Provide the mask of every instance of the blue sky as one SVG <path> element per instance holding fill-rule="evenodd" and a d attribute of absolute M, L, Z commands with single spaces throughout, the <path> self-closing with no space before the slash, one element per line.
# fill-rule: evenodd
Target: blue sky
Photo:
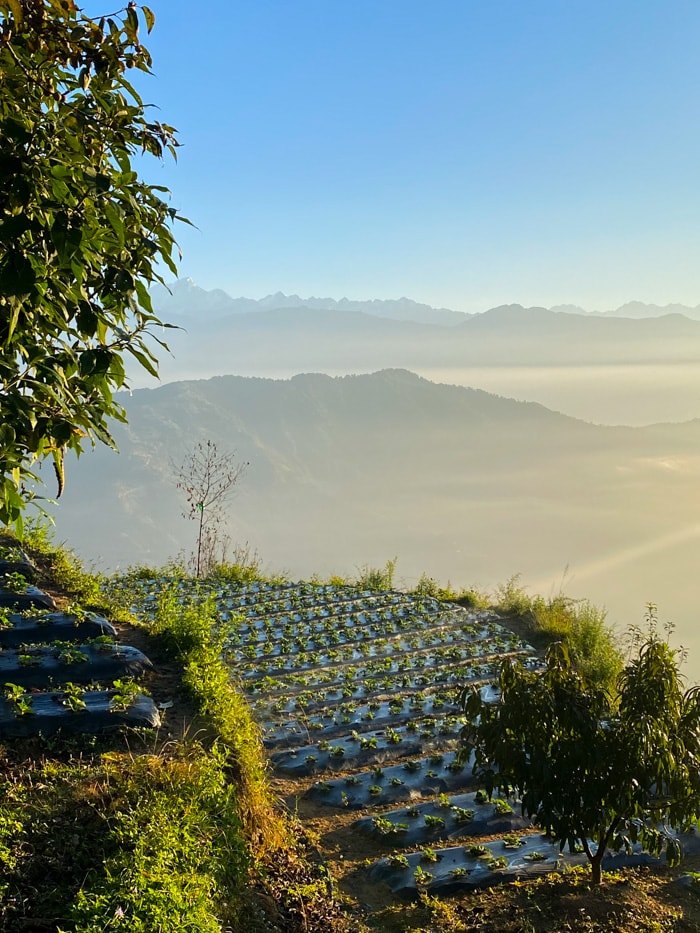
<path fill-rule="evenodd" d="M 336 298 L 407 297 L 470 312 L 509 302 L 547 305 L 568 302 L 603 310 L 630 300 L 700 304 L 700 4 L 695 0 L 421 0 L 201 0 L 149 0 L 158 22 L 148 41 L 156 76 L 143 86 L 144 98 L 159 105 L 160 119 L 177 126 L 182 144 L 177 165 L 147 166 L 146 178 L 170 186 L 174 203 L 199 229 L 180 229 L 181 273 L 203 286 L 257 298 L 276 290 Z"/>

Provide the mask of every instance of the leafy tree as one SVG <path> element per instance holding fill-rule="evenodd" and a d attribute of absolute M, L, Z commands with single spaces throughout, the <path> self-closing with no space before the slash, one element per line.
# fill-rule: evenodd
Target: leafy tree
<path fill-rule="evenodd" d="M 132 2 L 124 10 L 99 18 L 87 17 L 72 0 L 0 0 L 0 477 L 0 522 L 22 528 L 22 511 L 31 497 L 35 463 L 53 457 L 59 496 L 63 487 L 65 450 L 80 452 L 85 440 L 113 445 L 108 421 L 125 419 L 113 392 L 127 386 L 123 361 L 128 354 L 152 375 L 158 367 L 148 333 L 158 324 L 147 290 L 166 268 L 175 273 L 172 222 L 180 217 L 166 201 L 167 189 L 142 182 L 132 164 L 133 157 L 147 152 L 159 158 L 177 146 L 173 128 L 147 117 L 147 107 L 126 76 L 132 68 L 149 73 L 152 59 L 138 37 L 141 22 L 150 30 L 155 20 L 151 11 Z"/>
<path fill-rule="evenodd" d="M 199 442 L 188 455 L 180 466 L 173 466 L 177 488 L 184 492 L 187 502 L 187 510 L 182 514 L 197 523 L 197 545 L 194 563 L 196 577 L 204 575 L 216 565 L 219 554 L 225 550 L 226 541 L 222 537 L 221 526 L 224 516 L 223 507 L 233 494 L 235 485 L 248 467 L 248 462 L 235 463 L 233 454 L 220 452 L 213 441 L 208 440 L 204 443 Z"/>
<path fill-rule="evenodd" d="M 607 848 L 629 850 L 637 840 L 657 856 L 664 850 L 671 865 L 680 859 L 680 844 L 668 827 L 682 828 L 700 817 L 700 687 L 684 691 L 677 654 L 652 630 L 621 673 L 615 695 L 586 684 L 571 662 L 567 651 L 560 643 L 549 647 L 544 672 L 529 671 L 516 661 L 505 660 L 499 673 L 500 700 L 490 705 L 474 690 L 464 697 L 469 723 L 463 728 L 461 759 L 475 753 L 474 773 L 490 794 L 494 787 L 521 797 L 523 812 L 562 845 L 582 845 L 591 865 L 593 883 L 601 883 L 601 863 Z"/>

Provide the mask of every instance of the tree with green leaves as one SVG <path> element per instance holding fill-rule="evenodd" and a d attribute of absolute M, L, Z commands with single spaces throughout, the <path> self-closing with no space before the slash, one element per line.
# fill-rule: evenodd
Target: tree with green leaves
<path fill-rule="evenodd" d="M 464 703 L 469 722 L 463 729 L 460 755 L 464 761 L 474 752 L 474 774 L 490 795 L 494 788 L 521 798 L 523 812 L 563 846 L 582 846 L 590 862 L 593 883 L 600 884 L 602 860 L 607 850 L 630 849 L 637 841 L 656 856 L 664 851 L 671 865 L 680 860 L 681 847 L 672 828 L 683 829 L 700 817 L 700 687 L 684 690 L 677 653 L 651 629 L 621 674 L 614 695 L 585 683 L 560 643 L 549 647 L 544 671 L 529 671 L 519 661 L 505 660 L 499 675 L 500 698 L 494 703 L 486 703 L 478 691 L 465 692 Z"/>
<path fill-rule="evenodd" d="M 64 452 L 80 453 L 85 442 L 113 445 L 108 423 L 125 418 L 114 392 L 127 386 L 124 362 L 129 356 L 152 375 L 158 372 L 153 342 L 166 346 L 151 333 L 161 322 L 154 313 L 147 288 L 169 270 L 175 274 L 173 222 L 180 218 L 169 204 L 167 189 L 142 182 L 132 162 L 146 152 L 160 159 L 167 151 L 174 155 L 177 144 L 173 128 L 152 118 L 139 94 L 127 78 L 134 70 L 150 73 L 151 59 L 139 36 L 142 25 L 149 32 L 155 20 L 151 11 L 132 2 L 123 10 L 103 17 L 87 17 L 72 0 L 0 0 L 0 477 L 0 522 L 22 529 L 22 511 L 33 496 L 36 464 L 48 457 L 54 461 L 60 495 L 64 483 Z"/>

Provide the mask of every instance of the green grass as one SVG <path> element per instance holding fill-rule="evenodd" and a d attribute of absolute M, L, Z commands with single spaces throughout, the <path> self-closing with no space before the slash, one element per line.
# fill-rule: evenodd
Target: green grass
<path fill-rule="evenodd" d="M 259 729 L 253 720 L 246 699 L 231 683 L 230 670 L 221 659 L 221 643 L 213 633 L 219 617 L 213 599 L 192 597 L 183 606 L 173 589 L 166 588 L 159 597 L 157 611 L 150 630 L 168 646 L 182 664 L 183 684 L 211 725 L 216 736 L 227 750 L 229 766 L 234 769 L 239 790 L 237 807 L 248 838 L 258 850 L 279 846 L 285 842 L 286 834 L 284 823 L 274 809 L 274 798 L 269 787 L 266 762 Z"/>
<path fill-rule="evenodd" d="M 234 788 L 227 780 L 224 759 L 194 743 L 181 743 L 160 754 L 135 755 L 120 750 L 90 757 L 6 759 L 2 773 L 3 805 L 0 821 L 0 930 L 40 929 L 49 920 L 68 933 L 96 933 L 107 929 L 151 933 L 161 930 L 194 930 L 216 933 L 238 916 L 250 862 L 234 803 Z"/>
<path fill-rule="evenodd" d="M 496 589 L 494 597 L 494 608 L 505 615 L 516 618 L 525 624 L 534 643 L 540 646 L 561 640 L 567 647 L 574 664 L 588 682 L 600 686 L 613 687 L 623 667 L 623 654 L 617 644 L 613 631 L 606 623 L 606 613 L 586 600 L 574 600 L 562 594 L 546 599 L 541 596 L 530 596 L 520 584 L 517 575 Z"/>

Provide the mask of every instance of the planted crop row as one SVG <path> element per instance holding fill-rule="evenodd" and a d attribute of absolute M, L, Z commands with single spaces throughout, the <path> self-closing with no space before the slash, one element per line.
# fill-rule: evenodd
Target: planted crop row
<path fill-rule="evenodd" d="M 303 642 L 305 650 L 356 643 L 362 640 L 371 640 L 394 636 L 406 632 L 417 633 L 435 628 L 444 623 L 445 613 L 435 614 L 395 615 L 389 610 L 373 619 L 367 613 L 351 612 L 323 617 L 314 616 L 314 621 L 295 622 L 286 617 L 267 616 L 261 619 L 253 626 L 246 626 L 235 619 L 222 625 L 226 646 L 233 648 L 244 646 L 258 646 L 276 642 L 286 642 L 292 646 L 296 643 Z"/>
<path fill-rule="evenodd" d="M 353 824 L 353 831 L 372 837 L 378 845 L 399 845 L 403 847 L 427 844 L 457 836 L 491 836 L 501 833 L 508 833 L 511 840 L 514 832 L 531 826 L 531 822 L 520 814 L 517 802 L 513 805 L 502 798 L 490 799 L 484 791 L 473 793 L 454 795 L 442 793 L 432 800 L 376 815 L 361 818 Z"/>
<path fill-rule="evenodd" d="M 282 630 L 272 629 L 267 637 L 261 632 L 252 640 L 239 631 L 227 632 L 225 640 L 227 655 L 231 662 L 247 664 L 255 660 L 268 661 L 284 658 L 288 664 L 297 663 L 300 655 L 309 655 L 317 665 L 323 665 L 345 661 L 352 661 L 394 653 L 405 653 L 443 647 L 462 650 L 464 656 L 474 657 L 498 650 L 504 652 L 522 649 L 522 644 L 516 636 L 501 632 L 490 637 L 488 629 L 472 621 L 460 622 L 465 613 L 443 614 L 431 620 L 415 616 L 416 628 L 396 634 L 387 625 L 380 631 L 371 626 L 356 626 L 351 618 L 336 619 L 331 623 L 316 626 L 313 633 L 305 632 L 300 634 L 299 628 L 288 624 Z M 487 648 L 485 643 L 487 639 L 492 648 Z M 422 625 L 425 620 L 434 624 Z"/>
<path fill-rule="evenodd" d="M 306 795 L 318 803 L 333 807 L 355 809 L 395 803 L 420 797 L 430 797 L 463 790 L 471 785 L 471 762 L 462 764 L 457 761 L 455 752 L 435 753 L 425 758 L 410 759 L 402 764 L 385 767 L 378 765 L 369 770 L 334 779 L 317 781 L 306 791 Z"/>
<path fill-rule="evenodd" d="M 472 668 L 480 668 L 485 664 L 490 664 L 508 654 L 525 653 L 522 649 L 479 651 L 472 645 L 453 645 L 416 651 L 391 651 L 389 644 L 385 651 L 367 659 L 360 654 L 361 663 L 356 664 L 339 658 L 332 663 L 324 655 L 308 652 L 302 657 L 294 656 L 281 665 L 279 660 L 274 658 L 266 661 L 262 659 L 237 664 L 237 675 L 244 680 L 278 675 L 284 677 L 289 673 L 296 672 L 295 677 L 301 676 L 305 671 L 311 675 L 318 671 L 319 683 L 328 684 L 382 677 L 388 674 L 398 674 L 432 668 L 446 668 L 463 661 L 473 661 Z M 286 679 L 282 679 L 280 689 L 284 689 Z"/>
<path fill-rule="evenodd" d="M 395 729 L 389 726 L 381 730 L 361 733 L 353 729 L 348 735 L 331 742 L 326 739 L 300 747 L 285 750 L 271 754 L 271 760 L 276 770 L 282 773 L 297 775 L 306 775 L 325 770 L 355 767 L 359 764 L 366 765 L 374 761 L 385 761 L 418 754 L 429 747 L 454 745 L 465 720 L 462 716 L 450 716 L 442 719 L 426 718 Z"/>
<path fill-rule="evenodd" d="M 459 712 L 459 706 L 454 700 L 454 691 L 447 692 L 439 691 L 429 696 L 420 691 L 415 693 L 396 695 L 390 700 L 374 700 L 367 703 L 345 702 L 323 708 L 315 715 L 280 722 L 270 719 L 261 722 L 267 748 L 292 747 L 306 744 L 312 735 L 317 739 L 327 739 L 344 734 L 353 729 L 360 732 L 379 727 L 402 725 L 415 721 L 415 718 L 438 713 L 442 715 Z"/>
<path fill-rule="evenodd" d="M 280 677 L 266 677 L 245 684 L 245 691 L 252 696 L 280 697 L 286 695 L 291 699 L 288 709 L 311 709 L 339 699 L 361 698 L 380 693 L 391 693 L 399 689 L 434 687 L 447 684 L 466 684 L 493 677 L 500 659 L 496 657 L 481 663 L 459 663 L 450 665 L 434 666 L 427 664 L 414 663 L 413 668 L 401 669 L 399 665 L 392 663 L 390 667 L 368 666 L 357 668 L 347 667 L 341 672 L 337 669 L 317 669 Z"/>

